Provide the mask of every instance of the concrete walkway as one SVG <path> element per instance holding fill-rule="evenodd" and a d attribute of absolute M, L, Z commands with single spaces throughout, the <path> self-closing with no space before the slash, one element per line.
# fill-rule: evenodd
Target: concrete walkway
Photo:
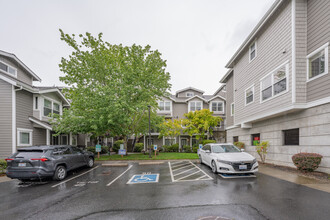
<path fill-rule="evenodd" d="M 268 167 L 261 164 L 259 164 L 259 172 L 263 174 L 267 175 L 284 180 L 290 182 L 294 183 L 308 187 L 326 192 L 330 193 L 330 181 L 323 180 L 319 180 L 312 178 L 301 176 L 295 173 L 293 173 L 286 171 L 281 170 L 274 168 Z"/>

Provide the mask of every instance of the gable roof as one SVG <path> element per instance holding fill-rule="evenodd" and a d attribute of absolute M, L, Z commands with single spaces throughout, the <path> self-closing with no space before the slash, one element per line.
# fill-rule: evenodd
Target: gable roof
<path fill-rule="evenodd" d="M 220 83 L 224 83 L 224 85 L 227 81 L 227 79 L 233 71 L 233 69 L 229 69 L 225 75 L 224 75 L 220 81 Z"/>
<path fill-rule="evenodd" d="M 176 91 L 176 95 L 179 93 L 189 90 L 192 90 L 202 93 L 202 94 L 205 93 L 204 91 L 197 89 L 193 87 L 189 87 Z"/>
<path fill-rule="evenodd" d="M 17 58 L 15 54 L 10 53 L 0 50 L 0 55 L 10 58 L 14 60 L 21 66 L 32 76 L 33 80 L 33 81 L 37 81 L 41 82 L 41 79 L 30 69 L 19 59 Z"/>
<path fill-rule="evenodd" d="M 225 101 L 227 100 L 223 97 L 219 95 L 218 95 L 216 96 L 215 96 L 207 101 L 209 102 L 217 98 L 223 99 Z"/>
<path fill-rule="evenodd" d="M 215 95 L 220 92 L 220 91 L 225 85 L 226 84 L 222 84 L 216 91 L 213 95 L 213 96 L 217 96 Z"/>
<path fill-rule="evenodd" d="M 207 100 L 197 95 L 194 96 L 186 100 L 186 102 L 188 102 L 193 99 L 196 98 L 203 100 L 205 102 L 207 102 Z"/>
<path fill-rule="evenodd" d="M 271 17 L 277 10 L 281 4 L 282 2 L 283 4 L 284 0 L 276 0 L 269 10 L 266 13 L 262 18 L 243 43 L 231 58 L 228 62 L 225 67 L 228 68 L 233 68 L 233 64 L 234 62 L 243 51 L 252 42 L 261 29 Z"/>
<path fill-rule="evenodd" d="M 70 104 L 69 100 L 67 100 L 63 93 L 58 89 L 60 88 L 54 87 L 33 87 L 36 88 L 36 91 L 33 93 L 42 94 L 54 92 L 58 94 L 66 104 L 68 106 L 70 106 Z"/>

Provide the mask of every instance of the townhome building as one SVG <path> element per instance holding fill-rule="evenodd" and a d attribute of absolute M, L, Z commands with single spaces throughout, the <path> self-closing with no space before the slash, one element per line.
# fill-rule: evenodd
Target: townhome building
<path fill-rule="evenodd" d="M 226 86 L 222 85 L 213 95 L 204 95 L 204 91 L 191 87 L 179 90 L 173 95 L 168 96 L 170 97 L 165 97 L 158 102 L 158 109 L 157 114 L 166 118 L 164 119 L 183 119 L 185 118 L 184 114 L 193 111 L 204 109 L 210 109 L 213 113 L 214 116 L 219 116 L 224 119 L 219 125 L 213 129 L 213 136 L 212 138 L 219 142 L 225 142 L 226 138 L 225 129 L 225 123 L 226 113 L 225 109 L 226 103 L 225 97 L 226 91 Z M 177 143 L 180 149 L 185 145 L 193 147 L 192 146 L 198 143 L 198 141 L 195 136 L 190 136 L 183 133 L 177 137 L 173 139 L 170 137 L 165 137 L 159 138 L 160 133 L 156 131 L 152 131 L 151 135 L 151 139 L 149 139 L 149 136 L 144 136 L 144 143 L 145 149 L 149 144 L 158 146 L 169 145 Z"/>
<path fill-rule="evenodd" d="M 291 157 L 295 154 L 301 152 L 319 153 L 324 156 L 318 170 L 330 173 L 330 84 L 329 61 L 330 21 L 330 0 L 277 0 L 253 30 L 229 61 L 226 66 L 229 70 L 220 81 L 226 85 L 226 108 L 227 138 L 229 143 L 239 141 L 245 143 L 247 151 L 257 157 L 254 145 L 261 141 L 269 141 L 270 145 L 265 162 L 288 166 L 293 166 Z"/>
<path fill-rule="evenodd" d="M 54 136 L 50 122 L 50 113 L 62 114 L 62 109 L 70 106 L 69 102 L 62 93 L 58 87 L 37 87 L 32 85 L 34 81 L 41 81 L 41 79 L 19 59 L 13 54 L 4 51 L 0 51 L 0 158 L 4 158 L 10 156 L 17 148 L 30 146 L 34 145 L 67 144 L 77 145 L 77 137 L 69 134 L 63 134 L 59 136 Z"/>

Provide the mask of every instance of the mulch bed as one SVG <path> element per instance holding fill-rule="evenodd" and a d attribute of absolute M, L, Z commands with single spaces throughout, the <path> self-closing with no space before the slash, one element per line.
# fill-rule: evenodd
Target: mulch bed
<path fill-rule="evenodd" d="M 300 176 L 307 177 L 315 179 L 324 181 L 330 183 L 330 174 L 325 173 L 317 171 L 311 172 L 305 172 L 298 170 L 295 168 L 284 166 L 267 163 L 262 164 L 267 167 L 274 168 L 284 171 L 294 173 L 299 175 Z"/>

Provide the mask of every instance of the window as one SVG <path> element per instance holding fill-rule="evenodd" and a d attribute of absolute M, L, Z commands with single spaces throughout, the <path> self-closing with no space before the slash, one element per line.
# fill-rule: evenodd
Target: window
<path fill-rule="evenodd" d="M 308 80 L 314 79 L 319 77 L 323 75 L 328 73 L 328 47 L 329 43 L 327 43 L 320 48 L 315 51 L 309 55 L 307 57 L 307 64 Z"/>
<path fill-rule="evenodd" d="M 285 130 L 283 131 L 284 141 L 284 145 L 299 145 L 299 129 L 291 129 L 289 130 Z"/>
<path fill-rule="evenodd" d="M 52 139 L 52 145 L 59 145 L 59 136 L 53 136 Z"/>
<path fill-rule="evenodd" d="M 77 146 L 77 135 L 72 135 L 71 138 L 72 138 L 71 143 L 71 145 L 76 146 Z"/>
<path fill-rule="evenodd" d="M 146 146 L 150 146 L 154 145 L 154 140 L 153 139 L 149 139 L 148 137 L 147 142 L 148 145 Z"/>
<path fill-rule="evenodd" d="M 233 143 L 240 141 L 239 140 L 238 136 L 234 136 L 233 139 Z"/>
<path fill-rule="evenodd" d="M 61 141 L 61 145 L 68 145 L 68 136 L 66 135 L 61 135 L 60 139 Z"/>
<path fill-rule="evenodd" d="M 255 42 L 251 44 L 249 48 L 249 61 L 251 62 L 257 55 L 257 47 L 256 42 Z"/>
<path fill-rule="evenodd" d="M 47 99 L 44 99 L 44 106 L 43 110 L 44 108 L 43 114 L 44 116 L 49 117 L 51 113 L 58 114 L 60 114 L 60 104 L 53 102 Z"/>
<path fill-rule="evenodd" d="M 231 116 L 234 116 L 234 103 L 232 103 L 231 106 Z"/>
<path fill-rule="evenodd" d="M 32 130 L 30 129 L 24 129 L 18 128 L 17 131 L 17 140 L 18 146 L 32 146 Z"/>
<path fill-rule="evenodd" d="M 203 109 L 202 108 L 202 102 L 198 101 L 193 101 L 195 102 L 189 102 L 189 107 L 190 105 L 189 110 L 190 111 L 195 111 Z"/>
<path fill-rule="evenodd" d="M 175 142 L 175 139 L 171 138 L 165 138 L 165 144 L 166 146 L 170 146 L 174 144 L 175 144 L 176 140 Z"/>
<path fill-rule="evenodd" d="M 159 110 L 162 111 L 170 111 L 171 109 L 171 102 L 167 101 L 159 101 L 158 104 Z"/>
<path fill-rule="evenodd" d="M 261 91 L 261 101 L 264 101 L 270 98 L 280 94 L 288 90 L 288 68 L 289 68 L 288 64 L 286 64 L 281 66 L 263 78 L 261 80 L 261 87 L 260 85 Z"/>
<path fill-rule="evenodd" d="M 223 102 L 211 102 L 211 111 L 216 112 L 223 112 Z"/>
<path fill-rule="evenodd" d="M 186 95 L 186 97 L 193 97 L 194 95 L 194 93 L 192 92 L 187 92 Z"/>
<path fill-rule="evenodd" d="M 35 109 L 38 109 L 38 97 L 35 97 Z"/>
<path fill-rule="evenodd" d="M 12 67 L 9 65 L 1 61 L 0 62 L 0 70 L 1 70 L 10 75 L 17 77 L 17 69 Z"/>
<path fill-rule="evenodd" d="M 254 85 L 245 90 L 245 105 L 247 105 L 251 103 L 253 103 L 254 99 Z"/>
<path fill-rule="evenodd" d="M 252 134 L 251 137 L 251 141 L 252 139 L 251 144 L 253 146 L 258 146 L 256 145 L 260 143 L 260 133 L 258 134 Z"/>

